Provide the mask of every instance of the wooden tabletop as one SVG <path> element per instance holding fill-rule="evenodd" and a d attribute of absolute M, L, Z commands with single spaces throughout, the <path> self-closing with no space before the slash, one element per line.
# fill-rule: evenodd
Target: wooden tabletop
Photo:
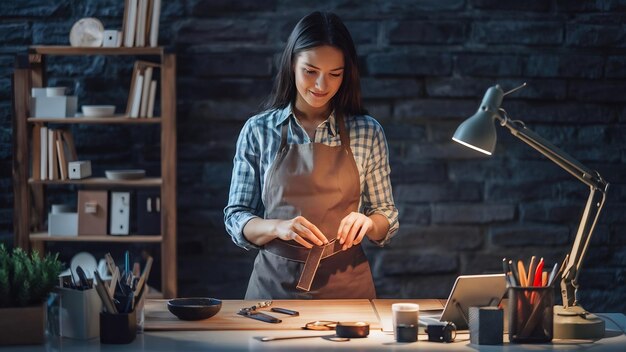
<path fill-rule="evenodd" d="M 379 317 L 373 304 L 367 299 L 361 300 L 274 300 L 270 307 L 260 309 L 263 312 L 281 319 L 281 323 L 275 324 L 263 322 L 235 314 L 242 308 L 255 305 L 258 301 L 244 300 L 223 300 L 221 310 L 214 316 L 206 320 L 194 321 L 184 321 L 179 319 L 167 310 L 167 300 L 147 300 L 145 306 L 145 330 L 266 330 L 301 330 L 306 323 L 319 320 L 336 321 L 360 321 L 370 323 L 370 329 L 381 329 Z M 279 307 L 298 311 L 300 315 L 295 317 L 270 311 L 271 307 Z"/>

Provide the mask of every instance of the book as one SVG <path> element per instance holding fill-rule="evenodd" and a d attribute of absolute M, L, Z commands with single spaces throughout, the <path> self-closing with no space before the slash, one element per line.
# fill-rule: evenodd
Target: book
<path fill-rule="evenodd" d="M 41 149 L 40 150 L 40 180 L 48 180 L 48 169 L 47 171 L 48 161 L 48 131 L 46 126 L 42 126 L 40 130 L 40 145 Z"/>
<path fill-rule="evenodd" d="M 146 20 L 147 16 L 148 0 L 138 0 L 137 15 L 137 23 L 135 35 L 135 47 L 145 47 L 146 27 Z"/>
<path fill-rule="evenodd" d="M 66 148 L 67 148 L 66 155 L 65 157 L 67 162 L 76 161 L 78 160 L 74 142 L 73 137 L 70 131 L 68 130 L 63 130 L 61 131 L 62 135 L 62 139 Z"/>
<path fill-rule="evenodd" d="M 127 7 L 128 12 L 127 21 L 127 25 L 124 29 L 124 47 L 133 47 L 135 42 L 134 43 L 135 38 L 137 15 L 137 0 L 128 0 Z"/>
<path fill-rule="evenodd" d="M 124 3 L 124 9 L 122 26 L 121 33 L 121 38 L 120 40 L 121 46 L 125 46 L 126 34 L 129 18 L 129 1 L 131 0 L 125 0 Z"/>
<path fill-rule="evenodd" d="M 57 131 L 57 135 L 56 146 L 58 157 L 59 175 L 60 180 L 68 180 L 68 166 L 66 158 L 66 152 L 64 146 L 63 139 L 62 141 L 61 131 Z"/>
<path fill-rule="evenodd" d="M 136 118 L 139 116 L 141 100 L 141 94 L 143 86 L 143 81 L 144 77 L 141 73 L 136 76 L 136 80 L 134 90 L 131 94 L 133 95 L 130 116 L 132 118 Z"/>
<path fill-rule="evenodd" d="M 56 131 L 52 129 L 48 129 L 48 180 L 56 180 L 59 178 L 58 173 L 58 165 L 56 149 L 56 135 L 57 137 Z"/>
<path fill-rule="evenodd" d="M 139 117 L 147 117 L 148 103 L 150 85 L 152 81 L 152 74 L 153 68 L 149 66 L 145 68 L 144 72 L 142 89 L 141 98 L 141 103 L 140 108 Z"/>
<path fill-rule="evenodd" d="M 32 178 L 35 180 L 41 180 L 41 124 L 34 124 L 32 132 Z"/>
<path fill-rule="evenodd" d="M 160 64 L 148 61 L 139 60 L 134 63 L 133 72 L 131 78 L 131 82 L 125 114 L 128 117 L 135 118 L 140 116 L 141 101 L 145 84 L 143 79 L 140 85 L 139 83 L 139 77 L 144 75 L 145 72 L 148 67 L 152 68 L 150 75 L 155 76 L 154 70 L 160 67 Z M 146 91 L 146 98 L 147 100 L 149 91 Z M 133 109 L 137 110 L 136 114 L 133 114 Z M 145 89 L 149 89 L 149 84 Z"/>
<path fill-rule="evenodd" d="M 156 94 L 157 82 L 156 80 L 152 80 L 150 84 L 149 94 L 148 103 L 148 107 L 147 116 L 148 118 L 152 118 L 154 114 L 154 110 L 155 98 Z"/>
<path fill-rule="evenodd" d="M 160 19 L 161 4 L 161 0 L 152 0 L 150 24 L 149 37 L 149 46 L 154 47 L 158 46 L 159 25 Z"/>

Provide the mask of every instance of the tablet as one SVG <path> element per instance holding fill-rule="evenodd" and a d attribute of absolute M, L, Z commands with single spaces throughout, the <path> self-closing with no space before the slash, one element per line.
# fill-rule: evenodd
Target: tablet
<path fill-rule="evenodd" d="M 506 282 L 504 274 L 491 274 L 487 275 L 464 275 L 457 277 L 441 316 L 440 321 L 449 321 L 454 323 L 459 330 L 463 330 L 468 329 L 468 317 L 469 307 L 473 307 L 494 306 L 499 304 L 506 291 Z"/>

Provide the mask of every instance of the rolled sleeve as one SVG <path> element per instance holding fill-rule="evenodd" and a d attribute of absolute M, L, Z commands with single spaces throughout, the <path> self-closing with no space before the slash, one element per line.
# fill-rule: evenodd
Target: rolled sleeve
<path fill-rule="evenodd" d="M 371 156 L 367 165 L 364 186 L 364 190 L 362 208 L 362 212 L 366 215 L 379 214 L 385 216 L 389 222 L 389 229 L 385 237 L 381 240 L 375 241 L 371 241 L 381 247 L 388 243 L 395 234 L 399 228 L 398 215 L 398 211 L 394 203 L 390 177 L 391 170 L 389 165 L 388 148 L 382 125 L 377 124 L 378 128 L 374 132 L 372 150 Z"/>
<path fill-rule="evenodd" d="M 263 206 L 261 200 L 261 186 L 259 172 L 259 156 L 257 143 L 255 143 L 254 133 L 251 120 L 249 120 L 242 129 L 237 142 L 235 156 L 233 162 L 233 169 L 230 187 L 228 204 L 224 210 L 224 218 L 226 231 L 227 231 L 236 245 L 248 250 L 260 248 L 244 238 L 243 230 L 248 221 L 256 217 L 261 217 L 263 213 Z"/>

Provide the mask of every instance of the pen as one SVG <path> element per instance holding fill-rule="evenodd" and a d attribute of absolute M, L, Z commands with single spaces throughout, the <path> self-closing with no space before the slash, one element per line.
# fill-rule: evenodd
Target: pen
<path fill-rule="evenodd" d="M 129 251 L 127 250 L 125 253 L 125 268 L 124 273 L 127 275 L 129 271 L 130 267 L 129 261 L 130 261 L 129 255 Z"/>
<path fill-rule="evenodd" d="M 533 286 L 534 284 L 534 276 L 537 263 L 536 262 L 536 257 L 534 256 L 532 256 L 530 261 L 527 275 L 527 286 Z"/>
<path fill-rule="evenodd" d="M 507 282 L 508 286 L 514 286 L 513 279 L 512 279 L 508 265 L 508 262 L 506 257 L 505 256 L 502 260 L 502 266 L 503 272 L 505 275 L 505 279 Z"/>
<path fill-rule="evenodd" d="M 513 260 L 509 260 L 508 263 L 510 270 L 512 273 L 513 279 L 515 286 L 521 286 L 520 280 L 520 276 L 517 268 L 514 264 Z"/>
<path fill-rule="evenodd" d="M 555 263 L 551 271 L 548 280 L 548 284 L 546 285 L 551 286 L 553 283 L 554 279 L 555 279 L 558 268 L 558 263 Z"/>
<path fill-rule="evenodd" d="M 541 286 L 542 280 L 542 276 L 544 264 L 544 259 L 542 258 L 541 257 L 536 267 L 534 277 L 533 286 L 537 286 L 535 287 Z"/>

